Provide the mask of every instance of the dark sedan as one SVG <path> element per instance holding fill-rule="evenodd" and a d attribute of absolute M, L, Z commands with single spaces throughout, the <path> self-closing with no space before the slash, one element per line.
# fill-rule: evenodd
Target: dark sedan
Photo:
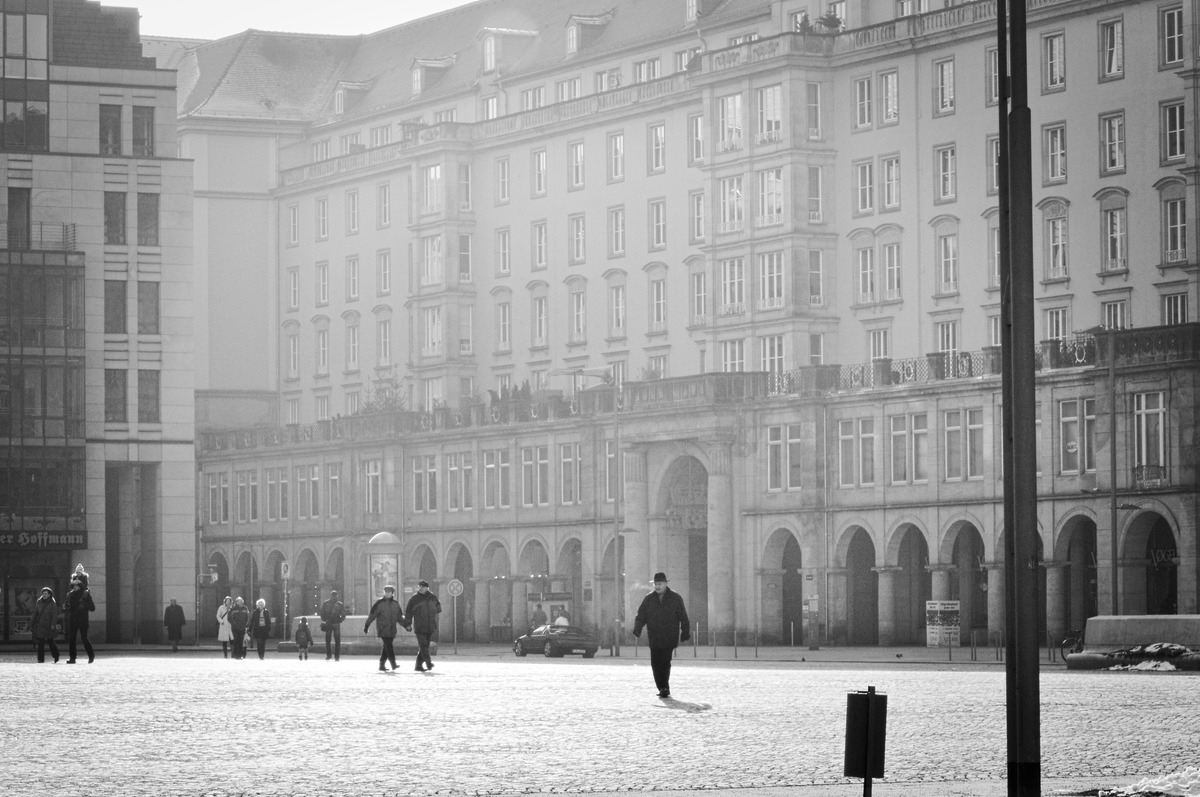
<path fill-rule="evenodd" d="M 594 657 L 599 647 L 596 636 L 578 627 L 567 625 L 545 625 L 536 628 L 531 632 L 516 639 L 513 644 L 515 656 L 522 657 L 532 652 L 541 652 L 547 657 L 561 657 L 567 654 L 581 654 L 585 659 Z"/>

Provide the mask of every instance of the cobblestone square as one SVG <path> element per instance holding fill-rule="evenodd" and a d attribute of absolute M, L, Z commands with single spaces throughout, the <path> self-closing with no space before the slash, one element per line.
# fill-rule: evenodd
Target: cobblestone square
<path fill-rule="evenodd" d="M 932 784 L 1003 779 L 1006 767 L 1003 669 L 946 665 L 862 666 L 677 658 L 672 678 L 673 700 L 657 700 L 647 659 L 550 660 L 438 656 L 433 673 L 417 674 L 407 659 L 396 673 L 378 673 L 374 659 L 359 656 L 336 663 L 269 653 L 267 660 L 232 661 L 203 655 L 102 655 L 93 666 L 36 665 L 12 655 L 0 658 L 5 708 L 0 724 L 7 742 L 0 748 L 7 794 L 24 797 L 60 792 L 84 795 L 318 795 L 491 794 L 766 788 L 850 782 L 841 777 L 846 693 L 873 685 L 888 696 L 886 782 Z M 1043 671 L 1043 776 L 1121 785 L 1137 777 L 1165 774 L 1195 760 L 1199 696 L 1189 675 Z"/>

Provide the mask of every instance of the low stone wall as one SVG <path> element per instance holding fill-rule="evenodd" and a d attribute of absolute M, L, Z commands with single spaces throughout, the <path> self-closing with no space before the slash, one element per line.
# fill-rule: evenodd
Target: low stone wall
<path fill-rule="evenodd" d="M 1200 615 L 1155 615 L 1097 616 L 1087 619 L 1084 636 L 1086 650 L 1109 651 L 1154 643 L 1173 643 L 1200 650 Z"/>
<path fill-rule="evenodd" d="M 367 615 L 348 615 L 341 626 L 341 650 L 343 655 L 366 655 L 379 656 L 382 651 L 382 643 L 373 624 L 365 635 L 362 631 L 363 626 L 366 621 Z M 418 646 L 415 635 L 401 627 L 397 631 L 393 645 L 396 655 L 415 656 Z M 324 632 L 320 631 L 321 618 L 315 615 L 306 617 L 313 639 L 313 646 L 309 649 L 310 656 L 324 653 Z M 289 641 L 280 641 L 276 647 L 279 652 L 296 653 L 298 649 L 295 640 L 295 629 L 300 625 L 300 617 L 292 618 L 292 627 Z M 430 644 L 430 655 L 437 655 L 438 645 L 436 638 Z"/>

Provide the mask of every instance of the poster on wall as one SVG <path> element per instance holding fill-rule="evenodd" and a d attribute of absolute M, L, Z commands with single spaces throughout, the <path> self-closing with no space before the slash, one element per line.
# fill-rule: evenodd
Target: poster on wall
<path fill-rule="evenodd" d="M 370 554 L 371 600 L 382 596 L 384 587 L 390 585 L 397 587 L 398 593 L 400 593 L 400 587 L 398 583 L 399 573 L 399 557 L 395 554 Z"/>
<path fill-rule="evenodd" d="M 958 646 L 960 642 L 960 601 L 926 601 L 926 610 L 927 647 Z"/>

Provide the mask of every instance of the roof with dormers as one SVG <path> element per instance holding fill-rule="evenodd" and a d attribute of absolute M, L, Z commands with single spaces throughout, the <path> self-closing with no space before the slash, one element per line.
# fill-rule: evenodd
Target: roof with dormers
<path fill-rule="evenodd" d="M 574 60 L 695 34 L 695 25 L 685 19 L 685 0 L 478 0 L 473 3 L 371 33 L 355 36 L 286 33 L 252 30 L 195 46 L 176 60 L 179 77 L 179 115 L 318 122 L 332 116 L 333 94 L 337 86 L 360 85 L 347 112 L 355 114 L 400 107 L 414 100 L 410 69 L 421 60 L 449 62 L 435 87 L 422 92 L 420 100 L 474 90 L 487 91 L 495 80 L 511 80 Z M 588 46 L 571 60 L 565 51 L 568 20 L 609 19 Z M 769 7 L 770 0 L 724 0 L 706 18 L 715 23 L 721 17 Z M 484 75 L 479 34 L 489 28 L 499 39 L 497 71 Z M 170 47 L 146 49 L 147 54 L 171 53 Z"/>

